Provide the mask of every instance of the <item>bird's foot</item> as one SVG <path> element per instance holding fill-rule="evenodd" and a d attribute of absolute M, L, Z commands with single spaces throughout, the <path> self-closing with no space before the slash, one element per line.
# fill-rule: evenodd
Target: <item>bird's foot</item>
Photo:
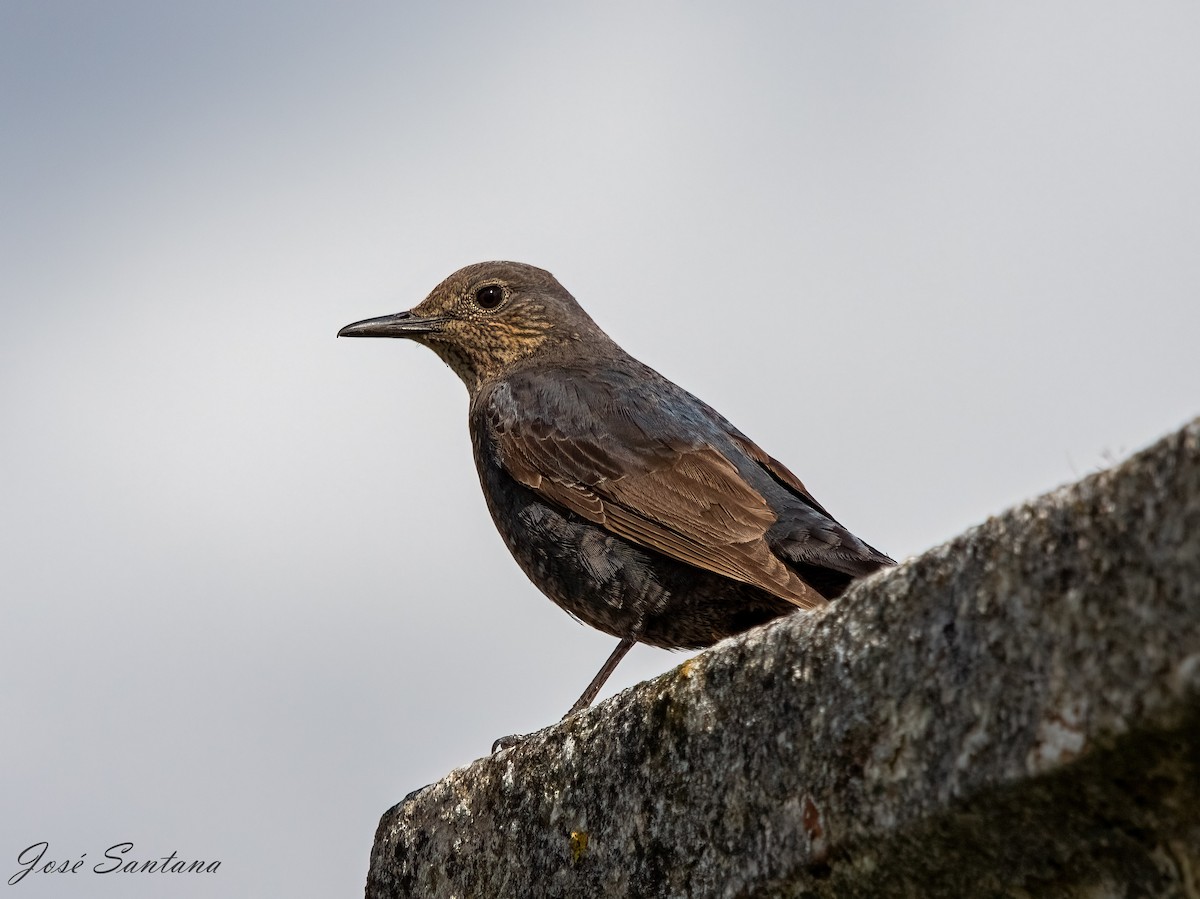
<path fill-rule="evenodd" d="M 401 804 L 411 801 L 424 791 L 433 786 L 433 784 L 431 783 L 416 789 L 407 794 L 401 802 Z"/>
<path fill-rule="evenodd" d="M 498 738 L 493 742 L 491 752 L 493 755 L 499 752 L 516 746 L 527 738 L 530 734 L 513 734 Z"/>

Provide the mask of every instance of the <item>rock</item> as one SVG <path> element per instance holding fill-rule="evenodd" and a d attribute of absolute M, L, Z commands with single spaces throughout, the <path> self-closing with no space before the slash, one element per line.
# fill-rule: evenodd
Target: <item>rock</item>
<path fill-rule="evenodd" d="M 1200 423 L 1199 419 L 1126 462 L 996 517 L 939 548 L 859 583 L 825 613 L 797 614 L 719 644 L 665 674 L 417 792 L 383 815 L 372 854 L 366 897 L 839 897 L 1200 897 Z"/>

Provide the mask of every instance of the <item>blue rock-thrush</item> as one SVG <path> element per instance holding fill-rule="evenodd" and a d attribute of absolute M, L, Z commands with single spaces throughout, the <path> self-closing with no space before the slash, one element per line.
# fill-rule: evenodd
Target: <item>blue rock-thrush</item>
<path fill-rule="evenodd" d="M 568 715 L 587 707 L 624 655 L 637 641 L 664 648 L 700 648 L 798 609 L 815 610 L 843 592 L 853 579 L 894 563 L 834 520 L 796 477 L 709 406 L 625 352 L 605 334 L 549 272 L 524 264 L 488 261 L 463 268 L 442 282 L 413 310 L 348 324 L 337 336 L 409 338 L 430 348 L 464 381 L 469 393 L 469 428 L 481 486 L 497 529 L 522 570 L 543 593 L 573 616 L 621 641 Z"/>

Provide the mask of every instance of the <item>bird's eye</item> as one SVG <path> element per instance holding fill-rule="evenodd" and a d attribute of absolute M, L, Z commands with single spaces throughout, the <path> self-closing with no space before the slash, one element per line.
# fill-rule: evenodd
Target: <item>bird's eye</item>
<path fill-rule="evenodd" d="M 504 291 L 502 287 L 498 285 L 487 285 L 477 290 L 475 294 L 475 300 L 479 307 L 486 310 L 495 309 L 502 303 L 505 297 Z"/>

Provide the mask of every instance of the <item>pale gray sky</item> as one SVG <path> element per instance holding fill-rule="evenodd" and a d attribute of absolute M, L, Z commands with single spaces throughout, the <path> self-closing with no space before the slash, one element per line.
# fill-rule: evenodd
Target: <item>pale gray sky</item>
<path fill-rule="evenodd" d="M 7 881 L 23 847 L 48 839 L 48 858 L 99 861 L 110 844 L 133 840 L 134 856 L 221 859 L 211 878 L 32 874 L 10 891 L 28 897 L 357 896 L 378 816 L 407 792 L 486 752 L 493 738 L 555 721 L 599 666 L 614 640 L 574 623 L 525 581 L 491 527 L 471 464 L 462 385 L 428 350 L 396 341 L 335 341 L 341 324 L 413 306 L 449 271 L 480 259 L 511 258 L 549 268 L 625 348 L 704 398 L 798 474 L 842 522 L 897 558 L 916 554 L 1011 505 L 1104 466 L 1200 413 L 1200 53 L 1200 7 L 1193 3 L 623 4 L 170 3 L 49 1 L 0 5 L 0 236 L 1 590 L 0 872 Z M 616 673 L 607 694 L 667 669 L 685 657 L 639 647 Z"/>

